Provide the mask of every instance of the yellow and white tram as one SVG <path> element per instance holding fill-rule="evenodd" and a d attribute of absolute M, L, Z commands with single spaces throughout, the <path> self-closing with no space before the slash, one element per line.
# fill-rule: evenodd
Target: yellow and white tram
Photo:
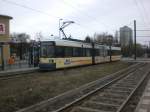
<path fill-rule="evenodd" d="M 76 41 L 64 40 L 56 40 L 54 41 L 45 41 L 41 42 L 41 53 L 39 66 L 41 70 L 51 70 L 63 68 L 78 66 L 96 64 L 105 62 L 109 62 L 111 58 L 110 58 L 108 46 L 91 43 L 80 42 Z M 116 54 L 120 52 L 120 48 L 116 47 L 112 47 L 111 50 L 112 52 L 112 61 L 120 60 L 121 55 L 119 53 L 118 55 Z M 113 56 L 114 53 L 115 56 Z"/>
<path fill-rule="evenodd" d="M 121 48 L 119 47 L 111 47 L 111 53 L 109 56 L 111 55 L 111 61 L 116 61 L 120 60 L 122 55 L 121 54 Z M 109 49 L 110 51 L 110 48 L 108 48 Z"/>

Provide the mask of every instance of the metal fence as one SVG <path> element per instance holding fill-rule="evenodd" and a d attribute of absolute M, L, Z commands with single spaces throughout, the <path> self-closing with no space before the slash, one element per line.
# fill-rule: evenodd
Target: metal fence
<path fill-rule="evenodd" d="M 11 42 L 10 47 L 10 57 L 9 59 L 5 59 L 5 57 L 1 58 L 1 65 L 0 70 L 6 70 L 17 69 L 24 68 L 37 67 L 39 62 L 39 56 L 40 52 L 39 50 L 39 46 L 36 46 L 32 44 L 33 45 L 29 44 L 12 44 Z M 9 60 L 12 56 L 14 60 L 14 62 L 13 63 L 9 63 Z"/>
<path fill-rule="evenodd" d="M 14 63 L 12 64 L 9 63 L 8 60 L 5 60 L 3 66 L 2 68 L 1 66 L 1 70 L 8 70 L 15 69 L 26 68 L 35 67 L 35 65 L 30 63 L 29 60 L 29 59 L 20 60 L 19 58 L 15 58 L 14 61 Z"/>

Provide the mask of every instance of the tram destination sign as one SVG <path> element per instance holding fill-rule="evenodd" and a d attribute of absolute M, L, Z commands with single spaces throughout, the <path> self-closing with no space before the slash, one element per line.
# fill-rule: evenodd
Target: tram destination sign
<path fill-rule="evenodd" d="M 0 34 L 5 34 L 5 24 L 1 23 L 0 24 Z"/>
<path fill-rule="evenodd" d="M 52 41 L 44 41 L 46 42 L 41 42 L 41 45 L 46 45 L 53 46 L 54 44 L 54 42 Z"/>

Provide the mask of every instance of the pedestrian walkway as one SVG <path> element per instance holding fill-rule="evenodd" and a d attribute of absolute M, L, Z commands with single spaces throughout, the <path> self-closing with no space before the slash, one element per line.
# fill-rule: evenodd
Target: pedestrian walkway
<path fill-rule="evenodd" d="M 0 77 L 8 76 L 20 74 L 27 73 L 31 73 L 37 71 L 38 71 L 39 68 L 37 67 L 32 67 L 28 68 L 22 68 L 12 69 L 1 71 L 0 72 Z"/>
<path fill-rule="evenodd" d="M 17 58 L 13 64 L 8 64 L 10 63 L 5 62 L 4 66 L 4 70 L 16 69 L 23 68 L 28 68 L 33 67 L 33 65 L 29 65 L 29 62 L 26 60 L 17 60 Z"/>
<path fill-rule="evenodd" d="M 150 79 L 149 81 L 146 88 L 145 89 L 145 90 L 139 103 L 135 111 L 136 112 L 150 112 Z"/>
<path fill-rule="evenodd" d="M 132 58 L 123 58 L 120 60 L 127 62 L 131 62 L 136 63 L 134 62 L 146 63 L 150 63 L 150 58 L 138 58 L 135 60 Z"/>

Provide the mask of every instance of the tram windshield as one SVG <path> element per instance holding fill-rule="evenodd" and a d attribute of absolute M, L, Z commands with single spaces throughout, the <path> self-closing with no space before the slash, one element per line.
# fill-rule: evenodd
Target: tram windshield
<path fill-rule="evenodd" d="M 53 58 L 54 56 L 54 46 L 47 43 L 43 43 L 42 45 L 41 43 L 41 57 Z"/>

